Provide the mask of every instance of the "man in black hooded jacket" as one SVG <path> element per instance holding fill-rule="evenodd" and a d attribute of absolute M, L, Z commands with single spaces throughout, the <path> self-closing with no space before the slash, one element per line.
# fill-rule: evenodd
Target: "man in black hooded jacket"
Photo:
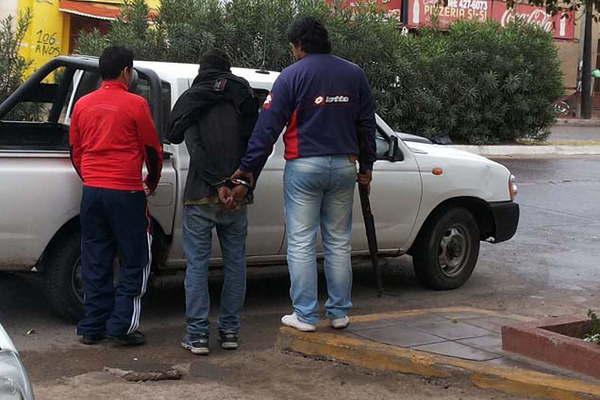
<path fill-rule="evenodd" d="M 224 281 L 221 297 L 220 313 L 218 321 L 221 345 L 224 349 L 237 349 L 240 324 L 240 313 L 244 303 L 246 284 L 245 242 L 247 230 L 246 205 L 251 195 L 246 185 L 234 183 L 229 178 L 237 168 L 244 154 L 258 115 L 257 102 L 247 81 L 231 73 L 229 60 L 226 54 L 218 50 L 211 50 L 201 58 L 199 72 L 192 85 L 177 101 L 172 111 L 168 138 L 171 143 L 181 143 L 184 139 L 190 156 L 190 163 L 184 196 L 184 213 L 183 220 L 184 250 L 187 260 L 187 267 L 185 280 L 187 333 L 181 345 L 195 354 L 208 354 L 209 312 L 208 271 L 213 227 L 217 232 L 222 250 L 224 266 Z"/>

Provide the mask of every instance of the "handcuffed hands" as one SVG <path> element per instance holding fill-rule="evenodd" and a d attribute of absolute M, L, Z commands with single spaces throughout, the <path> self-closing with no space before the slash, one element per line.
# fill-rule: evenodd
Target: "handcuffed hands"
<path fill-rule="evenodd" d="M 245 172 L 239 169 L 234 172 L 234 173 L 231 177 L 231 179 L 242 179 L 246 181 L 250 184 L 250 186 L 254 187 L 254 177 L 253 173 L 249 172 Z"/>
<path fill-rule="evenodd" d="M 225 209 L 234 209 L 237 207 L 237 203 L 233 195 L 233 190 L 226 186 L 222 186 L 218 188 L 218 196 L 219 200 Z"/>

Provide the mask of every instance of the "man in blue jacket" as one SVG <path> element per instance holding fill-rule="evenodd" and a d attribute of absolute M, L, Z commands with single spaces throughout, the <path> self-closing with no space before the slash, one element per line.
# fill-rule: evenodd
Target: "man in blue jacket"
<path fill-rule="evenodd" d="M 356 160 L 359 164 L 358 180 L 360 185 L 370 186 L 372 166 L 375 160 L 375 105 L 366 75 L 358 66 L 331 54 L 331 45 L 326 28 L 313 17 L 304 17 L 294 22 L 287 33 L 296 62 L 281 73 L 264 105 L 240 166 L 234 177 L 243 177 L 253 181 L 258 176 L 283 129 L 287 126 L 284 135 L 286 164 L 284 175 L 286 230 L 288 243 L 287 256 L 291 281 L 290 293 L 293 305 L 293 313 L 282 318 L 282 324 L 304 331 L 314 331 L 318 319 L 316 239 L 320 227 L 325 253 L 325 270 L 328 292 L 326 314 L 334 328 L 346 328 L 349 323 L 348 313 L 352 306 L 351 299 L 352 274 L 351 265 L 351 232 L 354 189 L 357 178 Z"/>

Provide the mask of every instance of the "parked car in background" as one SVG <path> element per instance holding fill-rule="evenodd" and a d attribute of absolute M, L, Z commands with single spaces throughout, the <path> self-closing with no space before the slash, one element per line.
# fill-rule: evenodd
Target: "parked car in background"
<path fill-rule="evenodd" d="M 28 375 L 20 359 L 18 352 L 10 338 L 2 326 L 0 324 L 0 400 L 33 400 L 34 396 Z"/>
<path fill-rule="evenodd" d="M 0 105 L 0 259 L 0 270 L 37 272 L 43 275 L 49 305 L 61 315 L 76 319 L 81 315 L 82 289 L 81 283 L 79 207 L 81 195 L 81 181 L 73 169 L 69 158 L 68 133 L 72 109 L 77 100 L 99 86 L 98 59 L 89 57 L 57 57 L 32 75 L 29 80 Z M 485 158 L 445 146 L 430 144 L 427 139 L 396 134 L 378 115 L 377 120 L 377 152 L 371 198 L 381 256 L 394 257 L 406 254 L 412 255 L 416 275 L 425 286 L 440 290 L 459 288 L 469 279 L 477 262 L 481 240 L 500 242 L 510 239 L 517 229 L 519 215 L 514 178 L 504 166 Z M 189 156 L 186 146 L 165 143 L 162 178 L 154 195 L 148 198 L 153 229 L 153 279 L 169 278 L 186 266 L 182 246 L 182 196 L 189 165 Z M 282 177 L 284 164 L 283 141 L 280 137 L 263 171 L 255 196 L 255 202 L 249 209 L 249 229 L 247 241 L 248 264 L 257 266 L 285 263 L 286 240 L 283 213 Z M 130 90 L 148 99 L 159 134 L 164 138 L 171 108 L 179 96 L 190 87 L 198 69 L 198 65 L 151 62 L 134 62 L 136 78 Z M 260 102 L 266 98 L 279 73 L 260 70 L 234 68 L 232 72 L 248 80 Z M 357 193 L 355 201 L 352 245 L 354 257 L 368 256 L 368 247 Z M 213 251 L 215 265 L 220 262 L 220 247 L 215 245 Z"/>

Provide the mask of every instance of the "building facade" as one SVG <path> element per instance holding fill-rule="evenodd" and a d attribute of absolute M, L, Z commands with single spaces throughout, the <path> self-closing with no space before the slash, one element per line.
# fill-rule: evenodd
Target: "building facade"
<path fill-rule="evenodd" d="M 29 9 L 32 14 L 32 23 L 22 44 L 21 54 L 32 61 L 32 71 L 56 56 L 66 54 L 71 54 L 76 47 L 76 42 L 80 33 L 95 28 L 106 32 L 110 26 L 110 22 L 119 16 L 123 0 L 1 0 L 2 4 L 6 11 L 0 11 L 10 13 L 12 8 L 14 15 Z M 147 0 L 149 7 L 154 8 L 158 7 L 159 0 Z M 4 7 L 5 2 L 13 7 Z"/>

